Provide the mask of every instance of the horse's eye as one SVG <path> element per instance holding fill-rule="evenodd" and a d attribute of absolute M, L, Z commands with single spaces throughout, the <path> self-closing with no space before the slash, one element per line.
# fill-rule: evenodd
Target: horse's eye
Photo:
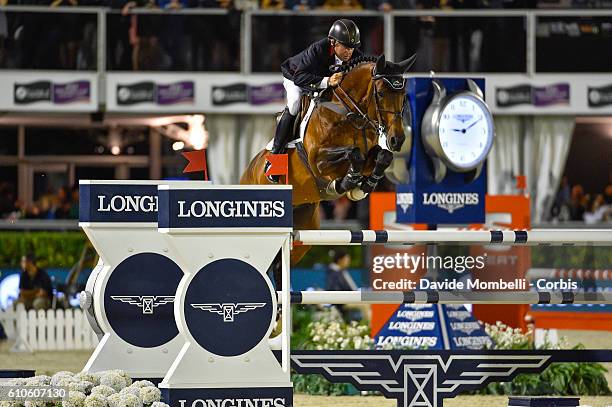
<path fill-rule="evenodd" d="M 382 98 L 383 96 L 384 98 L 384 93 L 381 91 L 379 91 L 378 94 L 378 96 Z"/>

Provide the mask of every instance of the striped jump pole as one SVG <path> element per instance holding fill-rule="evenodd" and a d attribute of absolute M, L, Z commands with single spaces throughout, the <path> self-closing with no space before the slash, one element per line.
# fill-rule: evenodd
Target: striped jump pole
<path fill-rule="evenodd" d="M 417 231 L 395 230 L 362 230 L 358 231 L 342 230 L 304 230 L 294 232 L 294 245 L 357 245 L 380 244 L 441 244 L 482 245 L 496 244 L 505 245 L 582 246 L 590 245 L 599 246 L 612 246 L 612 233 L 608 230 L 595 230 L 577 229 L 575 230 L 536 230 L 522 231 L 492 230 L 488 231 L 472 230 L 462 231 L 450 230 Z"/>
<path fill-rule="evenodd" d="M 549 279 L 570 278 L 580 280 L 592 280 L 597 281 L 612 280 L 612 270 L 606 269 L 566 269 L 544 268 L 530 268 L 527 273 L 527 278 L 534 279 L 540 278 Z"/>
<path fill-rule="evenodd" d="M 291 292 L 291 304 L 464 304 L 468 303 L 475 304 L 612 304 L 612 292 L 528 291 L 501 292 L 491 291 L 451 291 L 418 290 L 414 291 L 305 291 Z M 279 291 L 279 303 L 283 302 Z"/>

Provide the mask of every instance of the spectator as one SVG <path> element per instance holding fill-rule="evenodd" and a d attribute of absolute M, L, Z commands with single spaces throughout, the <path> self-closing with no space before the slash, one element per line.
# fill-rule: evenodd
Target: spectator
<path fill-rule="evenodd" d="M 605 199 L 603 194 L 598 194 L 595 198 L 592 203 L 589 211 L 585 212 L 583 216 L 585 223 L 590 224 L 594 224 L 609 220 L 612 218 L 612 205 L 606 205 Z"/>
<path fill-rule="evenodd" d="M 583 221 L 583 215 L 586 209 L 585 200 L 585 196 L 583 188 L 580 184 L 573 186 L 571 191 L 570 212 L 570 220 L 575 221 Z"/>
<path fill-rule="evenodd" d="M 21 263 L 21 267 L 22 271 L 20 275 L 19 292 L 19 297 L 16 303 L 23 303 L 26 309 L 44 310 L 51 308 L 51 301 L 53 293 L 51 280 L 46 271 L 36 266 L 34 256 L 30 254 L 22 256 Z"/>
<path fill-rule="evenodd" d="M 328 267 L 326 271 L 326 289 L 332 291 L 356 291 L 358 288 L 348 271 L 351 261 L 351 256 L 345 251 L 339 250 L 331 253 L 332 257 L 332 262 Z"/>
<path fill-rule="evenodd" d="M 326 271 L 326 290 L 333 291 L 356 291 L 358 288 L 348 271 L 351 260 L 350 255 L 345 251 L 340 250 L 330 253 L 333 261 L 328 267 Z M 336 304 L 334 305 L 343 316 L 344 320 L 348 320 L 348 313 L 345 306 L 340 304 Z"/>

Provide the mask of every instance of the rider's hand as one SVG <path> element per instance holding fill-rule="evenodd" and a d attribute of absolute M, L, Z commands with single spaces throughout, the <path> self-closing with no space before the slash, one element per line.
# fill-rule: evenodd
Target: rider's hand
<path fill-rule="evenodd" d="M 338 73 L 334 73 L 330 78 L 328 82 L 328 85 L 334 87 L 339 85 L 343 77 L 343 74 L 339 72 Z"/>

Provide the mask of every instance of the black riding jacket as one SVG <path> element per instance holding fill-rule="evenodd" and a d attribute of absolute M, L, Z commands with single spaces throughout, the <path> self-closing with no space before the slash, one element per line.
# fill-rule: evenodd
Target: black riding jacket
<path fill-rule="evenodd" d="M 281 70 L 284 77 L 292 81 L 299 87 L 305 87 L 311 85 L 317 85 L 326 77 L 331 76 L 330 66 L 336 64 L 333 49 L 327 37 L 314 43 L 300 53 L 285 60 L 281 65 Z M 352 59 L 362 56 L 362 52 L 355 48 L 351 58 Z"/>

